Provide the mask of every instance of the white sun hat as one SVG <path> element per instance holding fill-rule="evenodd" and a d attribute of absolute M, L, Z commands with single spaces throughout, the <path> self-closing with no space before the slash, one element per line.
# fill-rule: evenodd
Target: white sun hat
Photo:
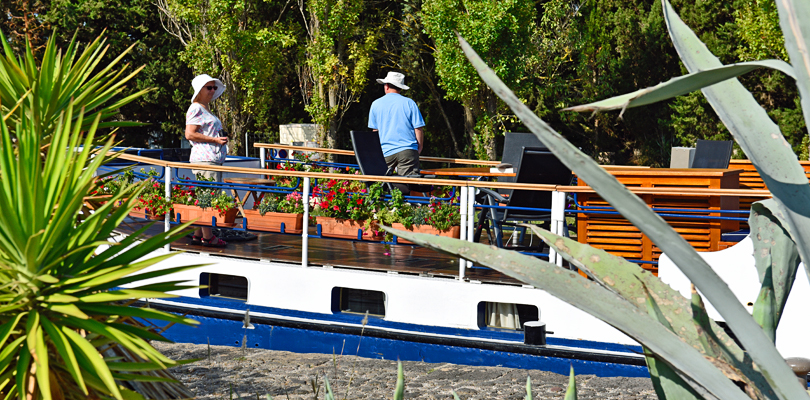
<path fill-rule="evenodd" d="M 217 89 L 213 97 L 212 96 L 212 101 L 216 99 L 221 96 L 224 92 L 226 88 L 224 84 L 218 79 L 212 77 L 206 74 L 202 74 L 195 77 L 192 81 L 192 86 L 194 90 L 194 93 L 191 98 L 191 100 L 193 103 L 197 96 L 202 89 L 207 83 L 212 81 L 216 83 Z"/>
<path fill-rule="evenodd" d="M 383 79 L 376 79 L 377 83 L 383 84 L 387 83 L 395 86 L 401 89 L 407 90 L 410 88 L 403 83 L 405 78 L 404 74 L 397 72 L 388 72 L 387 76 Z"/>

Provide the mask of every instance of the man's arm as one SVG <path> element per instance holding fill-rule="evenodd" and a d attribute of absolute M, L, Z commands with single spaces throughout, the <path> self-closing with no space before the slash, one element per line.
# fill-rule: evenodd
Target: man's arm
<path fill-rule="evenodd" d="M 210 137 L 200 133 L 197 131 L 200 127 L 200 125 L 186 125 L 185 133 L 185 137 L 187 140 L 199 143 L 212 143 L 220 145 L 225 145 L 228 141 L 228 137 Z"/>
<path fill-rule="evenodd" d="M 416 139 L 418 143 L 418 153 L 421 154 L 423 148 L 424 136 L 424 132 L 423 127 L 419 127 L 421 128 L 415 128 L 415 131 Z"/>

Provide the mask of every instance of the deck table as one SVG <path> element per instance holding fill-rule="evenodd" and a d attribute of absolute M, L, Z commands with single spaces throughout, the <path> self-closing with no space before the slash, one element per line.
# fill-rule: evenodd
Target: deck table
<path fill-rule="evenodd" d="M 513 177 L 517 174 L 513 172 L 492 172 L 490 167 L 457 167 L 454 168 L 421 169 L 420 173 L 424 175 L 430 175 L 454 177 L 474 176 L 475 177 Z"/>
<path fill-rule="evenodd" d="M 657 261 L 662 251 L 647 237 L 621 215 L 578 213 L 577 218 L 577 227 L 578 241 L 606 250 L 613 254 L 630 259 L 652 262 Z M 604 168 L 627 187 L 644 187 L 671 188 L 676 194 L 678 188 L 715 188 L 737 189 L 740 185 L 740 171 L 732 169 L 680 169 L 658 168 L 609 168 Z M 667 216 L 663 218 L 698 251 L 716 251 L 721 249 L 721 233 L 736 231 L 739 227 L 739 221 L 694 219 Z M 739 210 L 739 198 L 734 196 L 671 194 L 643 194 L 639 196 L 650 206 L 657 208 L 686 209 L 734 210 Z M 586 210 L 590 207 L 609 207 L 609 204 L 595 193 L 578 193 L 576 198 L 579 206 Z M 722 214 L 714 212 L 702 212 L 695 215 L 726 216 L 736 216 L 731 214 Z M 580 178 L 577 184 L 581 186 L 587 186 L 587 182 Z M 656 271 L 652 264 L 644 264 L 646 268 Z M 667 214 L 689 214 L 684 212 L 663 212 Z"/>
<path fill-rule="evenodd" d="M 247 201 L 249 197 L 252 197 L 254 201 L 254 208 L 257 208 L 265 193 L 258 192 L 248 187 L 241 187 L 239 188 L 232 188 L 231 190 L 235 198 L 237 207 L 244 218 L 244 205 Z M 266 186 L 274 186 L 275 184 L 274 180 L 259 178 L 241 178 L 236 177 L 232 178 L 226 178 L 222 181 L 226 183 L 233 183 L 245 185 L 252 185 L 257 187 Z M 241 200 L 237 190 L 243 190 L 249 192 L 243 197 L 245 198 Z"/>

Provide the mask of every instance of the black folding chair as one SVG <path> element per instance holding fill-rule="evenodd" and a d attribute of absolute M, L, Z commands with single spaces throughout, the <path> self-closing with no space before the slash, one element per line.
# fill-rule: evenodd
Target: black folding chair
<path fill-rule="evenodd" d="M 393 170 L 388 168 L 385 158 L 382 151 L 381 144 L 378 133 L 373 131 L 350 131 L 355 156 L 360 169 L 363 175 L 389 176 L 393 174 Z M 429 192 L 433 190 L 433 186 L 425 185 L 398 183 L 389 183 L 387 182 L 383 184 L 389 192 L 394 188 L 399 189 L 404 195 L 408 195 L 410 191 Z M 420 174 L 404 176 L 408 178 L 420 178 L 426 176 Z"/>
<path fill-rule="evenodd" d="M 554 154 L 544 147 L 523 147 L 516 167 L 515 183 L 522 183 L 567 185 L 571 183 L 572 176 L 571 172 Z M 504 204 L 509 207 L 517 207 L 551 209 L 552 193 L 548 191 L 524 190 L 515 190 L 507 197 L 493 190 L 481 188 L 481 191 L 487 195 L 487 201 L 489 205 L 494 206 Z M 495 232 L 495 238 L 497 247 L 503 247 L 503 238 L 502 229 L 503 225 L 514 225 L 509 221 L 551 221 L 551 211 L 501 209 L 491 208 L 486 212 L 482 212 L 482 219 L 485 213 Z M 480 236 L 480 229 L 475 236 Z"/>
<path fill-rule="evenodd" d="M 517 172 L 524 147 L 539 148 L 545 149 L 547 147 L 532 133 L 505 132 L 504 145 L 501 160 L 502 163 L 511 164 Z M 502 182 L 511 183 L 516 181 L 516 177 L 498 177 L 498 182 Z M 497 192 L 505 197 L 511 195 L 511 189 L 498 189 Z"/>
<path fill-rule="evenodd" d="M 694 157 L 691 168 L 712 169 L 727 169 L 729 165 L 732 153 L 733 145 L 733 141 L 723 141 L 697 140 Z"/>

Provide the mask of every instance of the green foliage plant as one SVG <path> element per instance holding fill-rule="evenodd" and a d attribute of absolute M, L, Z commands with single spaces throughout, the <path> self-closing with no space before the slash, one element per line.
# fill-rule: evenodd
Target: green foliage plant
<path fill-rule="evenodd" d="M 265 194 L 260 203 L 256 208 L 263 217 L 267 212 L 290 213 L 294 213 L 299 214 L 304 212 L 303 207 L 303 197 L 300 192 L 292 192 L 288 193 L 269 193 Z"/>
<path fill-rule="evenodd" d="M 535 23 L 532 17 L 536 12 L 533 1 L 523 0 L 490 0 L 478 1 L 456 0 L 425 0 L 422 6 L 421 17 L 426 32 L 435 44 L 436 73 L 441 87 L 446 91 L 446 98 L 461 102 L 465 109 L 465 129 L 475 147 L 477 156 L 492 160 L 496 159 L 495 139 L 498 121 L 504 117 L 501 105 L 494 92 L 481 81 L 459 47 L 454 32 L 457 31 L 470 40 L 487 62 L 511 85 L 519 85 L 527 64 L 527 54 Z"/>
<path fill-rule="evenodd" d="M 461 45 L 485 82 L 511 107 L 524 123 L 568 166 L 666 253 L 695 286 L 691 299 L 685 299 L 648 272 L 622 258 L 527 225 L 549 245 L 591 279 L 541 260 L 481 245 L 397 231 L 392 232 L 421 245 L 456 254 L 509 275 L 544 290 L 609 323 L 642 344 L 656 391 L 660 398 L 742 399 L 746 398 L 793 399 L 808 398 L 808 393 L 799 385 L 772 341 L 775 330 L 800 260 L 810 260 L 810 222 L 806 206 L 810 203 L 810 185 L 790 146 L 765 111 L 734 77 L 760 67 L 772 68 L 795 77 L 806 121 L 810 111 L 810 57 L 806 56 L 810 35 L 810 4 L 788 0 L 776 3 L 786 46 L 792 65 L 776 59 L 723 66 L 675 13 L 668 1 L 662 0 L 664 17 L 676 49 L 690 74 L 633 93 L 574 108 L 578 111 L 599 111 L 640 106 L 701 89 L 708 100 L 766 182 L 775 198 L 756 204 L 749 220 L 754 233 L 755 261 L 762 285 L 753 316 L 746 311 L 725 283 L 679 234 L 615 179 L 536 116 L 508 88 L 462 38 Z M 746 350 L 742 349 L 709 319 L 697 290 L 713 304 Z"/>
<path fill-rule="evenodd" d="M 165 245 L 184 236 L 183 225 L 165 235 L 141 237 L 147 226 L 119 241 L 109 240 L 134 206 L 143 186 L 123 185 L 113 190 L 110 199 L 92 213 L 80 215 L 85 198 L 97 187 L 94 175 L 100 165 L 110 160 L 107 154 L 113 146 L 112 138 L 100 139 L 96 132 L 118 103 L 111 99 L 119 86 L 121 75 L 100 64 L 99 47 L 85 55 L 75 55 L 75 43 L 66 53 L 68 62 L 63 62 L 52 48 L 39 66 L 35 66 L 29 48 L 26 52 L 25 70 L 14 70 L 14 65 L 6 60 L 0 66 L 0 76 L 10 77 L 3 88 L 30 85 L 34 90 L 24 92 L 10 104 L 20 105 L 0 120 L 0 204 L 3 210 L 0 214 L 0 395 L 6 399 L 32 399 L 141 398 L 139 394 L 124 386 L 123 381 L 160 381 L 164 379 L 142 375 L 140 371 L 159 370 L 178 364 L 153 349 L 148 340 L 167 340 L 133 321 L 138 317 L 184 324 L 196 324 L 191 319 L 147 308 L 129 307 L 128 303 L 138 299 L 177 297 L 167 292 L 191 287 L 178 282 L 138 285 L 139 281 L 189 269 L 195 267 L 177 267 L 146 273 L 142 270 L 168 258 L 170 254 L 147 258 Z M 122 352 L 131 354 L 131 360 L 113 356 Z M 83 65 L 82 71 L 72 71 L 71 65 Z M 91 75 L 94 68 L 105 72 L 99 75 Z M 64 103 L 62 95 L 70 92 Z"/>
<path fill-rule="evenodd" d="M 170 198 L 166 198 L 165 191 L 165 187 L 162 182 L 157 180 L 158 173 L 155 169 L 151 169 L 147 174 L 148 178 L 142 183 L 143 189 L 138 197 L 138 202 L 135 207 L 136 210 L 145 209 L 155 216 L 161 216 L 172 212 L 173 200 Z M 145 172 L 142 168 L 140 172 Z"/>
<path fill-rule="evenodd" d="M 305 17 L 306 43 L 299 57 L 298 73 L 306 111 L 310 114 L 312 121 L 321 127 L 321 144 L 329 148 L 338 148 L 337 135 L 343 118 L 350 106 L 360 98 L 364 91 L 368 82 L 367 74 L 373 62 L 373 56 L 381 37 L 380 23 L 366 18 L 373 4 L 366 0 L 346 0 L 337 3 L 333 0 L 309 0 L 299 2 L 300 13 Z"/>

